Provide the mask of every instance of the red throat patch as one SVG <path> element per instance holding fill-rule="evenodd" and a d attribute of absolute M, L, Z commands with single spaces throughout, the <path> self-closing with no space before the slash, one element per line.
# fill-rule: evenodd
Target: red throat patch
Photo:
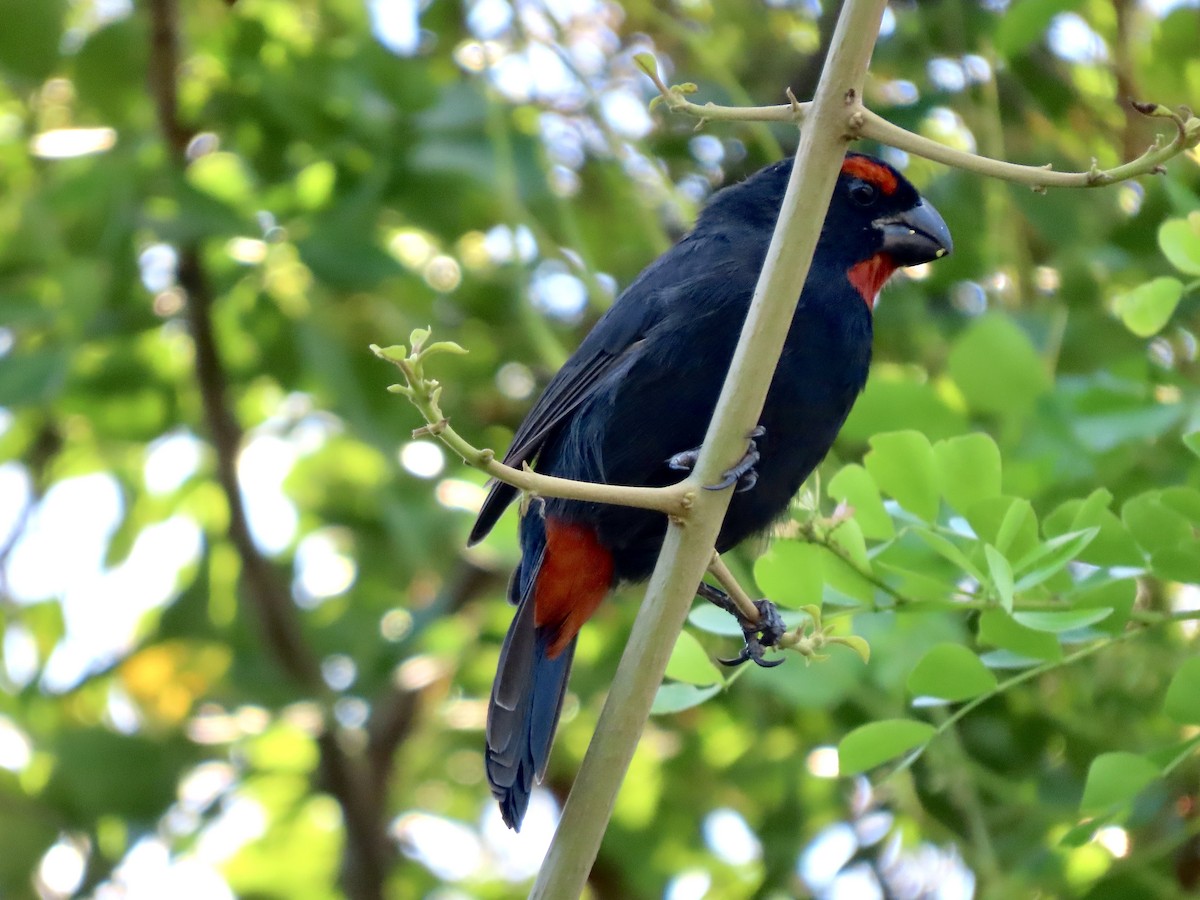
<path fill-rule="evenodd" d="M 841 168 L 842 173 L 848 176 L 859 178 L 876 186 L 886 195 L 892 195 L 899 185 L 895 174 L 889 169 L 875 161 L 861 156 L 854 156 L 846 159 Z"/>
<path fill-rule="evenodd" d="M 552 636 L 548 656 L 554 659 L 567 647 L 612 587 L 613 565 L 611 554 L 599 542 L 593 529 L 589 526 L 546 517 L 546 547 L 534 590 L 535 624 L 538 628 L 550 628 Z"/>
<path fill-rule="evenodd" d="M 889 254 L 877 253 L 871 257 L 852 266 L 847 274 L 848 279 L 864 300 L 868 308 L 873 311 L 876 300 L 883 286 L 897 267 Z"/>

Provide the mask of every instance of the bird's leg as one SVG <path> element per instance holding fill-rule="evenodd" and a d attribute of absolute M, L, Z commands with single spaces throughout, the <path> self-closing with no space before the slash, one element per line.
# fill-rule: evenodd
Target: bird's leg
<path fill-rule="evenodd" d="M 749 660 L 762 667 L 772 667 L 782 663 L 784 659 L 764 660 L 764 654 L 767 648 L 777 646 L 787 629 L 778 610 L 771 601 L 764 599 L 751 601 L 715 552 L 709 569 L 730 592 L 723 590 L 705 582 L 701 582 L 696 593 L 735 617 L 742 629 L 745 643 L 738 656 L 732 659 L 719 659 L 724 665 L 735 666 Z"/>
<path fill-rule="evenodd" d="M 755 466 L 761 457 L 755 441 L 766 433 L 762 426 L 758 426 L 749 434 L 747 451 L 737 463 L 723 474 L 720 481 L 712 485 L 704 485 L 706 490 L 722 490 L 737 484 L 736 492 L 740 493 L 752 489 L 756 484 L 758 476 Z M 667 463 L 672 469 L 691 472 L 699 458 L 700 448 L 694 448 L 676 454 L 668 459 Z"/>

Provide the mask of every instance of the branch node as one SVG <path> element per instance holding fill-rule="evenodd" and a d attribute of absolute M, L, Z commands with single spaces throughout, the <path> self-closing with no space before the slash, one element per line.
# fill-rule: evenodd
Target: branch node
<path fill-rule="evenodd" d="M 802 115 L 803 110 L 801 105 L 790 86 L 785 89 L 785 94 L 788 100 L 793 113 L 798 117 Z"/>
<path fill-rule="evenodd" d="M 444 433 L 449 423 L 449 419 L 443 416 L 439 421 L 422 426 L 412 431 L 411 436 L 415 439 L 427 436 L 437 436 Z"/>

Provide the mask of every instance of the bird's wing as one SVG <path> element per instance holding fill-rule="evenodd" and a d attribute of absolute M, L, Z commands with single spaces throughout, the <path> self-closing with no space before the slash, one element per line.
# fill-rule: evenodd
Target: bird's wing
<path fill-rule="evenodd" d="M 673 295 L 668 280 L 672 269 L 665 261 L 685 248 L 686 240 L 648 268 L 601 318 L 576 351 L 550 382 L 518 429 L 503 460 L 504 464 L 516 467 L 533 460 L 552 436 L 563 424 L 631 354 L 637 353 L 647 332 L 662 320 Z M 512 486 L 499 482 L 493 482 L 468 540 L 468 545 L 474 545 L 486 535 L 518 492 Z"/>

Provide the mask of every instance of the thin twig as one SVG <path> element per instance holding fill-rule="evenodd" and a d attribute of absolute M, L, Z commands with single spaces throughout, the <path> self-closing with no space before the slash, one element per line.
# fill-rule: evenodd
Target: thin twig
<path fill-rule="evenodd" d="M 760 617 L 759 612 L 753 601 L 728 568 L 719 554 L 715 552 L 707 570 L 714 576 L 731 599 L 737 606 L 743 618 L 749 623 L 757 623 Z"/>
<path fill-rule="evenodd" d="M 1166 142 L 1160 137 L 1143 155 L 1112 169 L 1102 170 L 1094 162 L 1089 170 L 1081 172 L 1057 172 L 1048 167 L 1020 165 L 954 149 L 894 125 L 866 108 L 861 101 L 861 91 L 844 107 L 846 139 L 870 139 L 943 164 L 979 174 L 1025 185 L 1039 191 L 1052 187 L 1085 188 L 1109 185 L 1143 175 L 1159 174 L 1167 161 L 1200 144 L 1200 121 L 1187 110 L 1176 111 L 1157 104 L 1133 104 L 1134 110 L 1148 117 L 1170 119 L 1175 126 L 1175 135 Z M 695 91 L 695 84 L 667 86 L 658 75 L 652 56 L 642 53 L 637 62 L 659 89 L 662 101 L 673 111 L 692 116 L 702 121 L 755 121 L 804 123 L 810 115 L 811 104 L 797 102 L 769 107 L 727 107 L 710 103 L 696 104 L 684 96 Z"/>
<path fill-rule="evenodd" d="M 404 395 L 421 413 L 427 424 L 413 432 L 414 437 L 434 436 L 470 466 L 531 495 L 621 505 L 663 512 L 675 519 L 683 519 L 688 515 L 696 496 L 696 489 L 691 478 L 667 487 L 647 487 L 614 485 L 577 481 L 538 473 L 527 467 L 518 469 L 496 460 L 494 450 L 476 448 L 452 427 L 440 407 L 441 384 L 425 376 L 424 360 L 430 353 L 441 352 L 464 353 L 462 349 L 446 341 L 424 346 L 430 332 L 426 328 L 413 331 L 411 352 L 400 346 L 382 348 L 374 344 L 369 347 L 377 357 L 395 365 L 404 376 L 406 384 L 391 386 L 390 391 Z"/>

